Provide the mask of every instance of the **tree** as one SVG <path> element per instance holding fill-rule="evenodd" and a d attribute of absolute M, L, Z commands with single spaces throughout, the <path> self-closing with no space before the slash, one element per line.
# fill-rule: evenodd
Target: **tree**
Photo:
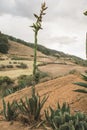
<path fill-rule="evenodd" d="M 2 36 L 4 35 L 0 33 L 0 52 L 3 53 L 7 53 L 9 49 L 8 40 L 5 36 Z"/>

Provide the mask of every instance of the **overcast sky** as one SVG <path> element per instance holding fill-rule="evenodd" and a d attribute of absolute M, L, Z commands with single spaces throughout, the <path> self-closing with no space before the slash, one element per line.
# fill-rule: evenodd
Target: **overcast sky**
<path fill-rule="evenodd" d="M 85 46 L 86 42 L 87 22 L 87 17 L 83 15 L 83 13 L 86 9 L 87 11 L 87 0 L 45 0 L 48 7 L 46 14 L 43 18 L 43 24 L 42 22 L 43 30 L 39 32 L 38 39 L 38 43 L 43 45 L 49 48 L 59 50 L 57 51 L 62 51 L 66 53 L 71 54 L 78 56 L 82 58 L 85 58 Z M 22 39 L 26 41 L 33 42 L 34 40 L 33 34 L 34 34 L 31 28 L 29 27 L 35 20 L 33 13 L 39 13 L 41 2 L 42 4 L 43 0 L 0 0 L 0 29 L 3 33 L 11 35 Z"/>

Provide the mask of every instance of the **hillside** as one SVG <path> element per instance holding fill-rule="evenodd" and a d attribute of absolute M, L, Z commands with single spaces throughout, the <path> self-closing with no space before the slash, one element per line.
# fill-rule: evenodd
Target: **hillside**
<path fill-rule="evenodd" d="M 78 82 L 83 81 L 80 76 L 76 75 L 74 75 L 70 74 L 70 75 L 65 76 L 55 79 L 36 85 L 36 90 L 40 95 L 42 97 L 45 95 L 49 95 L 48 101 L 47 102 L 45 106 L 46 109 L 47 107 L 48 109 L 49 105 L 55 107 L 56 107 L 56 103 L 59 101 L 60 103 L 67 102 L 71 105 L 72 111 L 73 113 L 76 110 L 85 112 L 86 114 L 87 112 L 87 96 L 84 94 L 72 91 L 79 88 L 78 86 L 73 84 L 73 83 L 77 81 Z M 31 88 L 29 87 L 30 88 L 25 88 L 22 90 L 10 95 L 5 98 L 6 101 L 19 100 L 20 98 L 24 98 L 26 96 L 31 97 Z M 2 105 L 0 105 L 0 109 L 2 109 Z M 0 101 L 0 104 L 2 104 L 1 102 L 3 101 Z M 84 102 L 85 100 L 85 104 Z"/>
<path fill-rule="evenodd" d="M 8 52 L 9 55 L 12 55 L 24 57 L 28 58 L 29 56 L 29 58 L 32 57 L 33 57 L 33 49 L 30 47 L 28 47 L 20 43 L 15 42 L 10 40 L 8 40 L 10 47 L 9 51 Z M 37 51 L 37 56 L 40 57 L 44 57 L 45 55 L 39 51 Z"/>
<path fill-rule="evenodd" d="M 43 59 L 43 56 L 47 58 L 47 56 L 55 57 L 57 59 L 64 59 L 74 63 L 77 64 L 84 66 L 87 66 L 87 61 L 80 58 L 76 56 L 72 55 L 66 54 L 63 52 L 58 51 L 50 49 L 38 44 L 38 45 L 37 49 L 39 53 L 38 52 L 38 56 L 42 57 Z M 23 40 L 15 38 L 15 37 L 3 34 L 5 36 L 9 39 L 7 40 L 10 40 L 10 43 L 14 43 L 14 41 L 17 46 L 16 45 L 16 50 L 18 45 L 20 49 L 19 49 L 17 49 L 21 51 L 22 55 L 24 55 L 25 52 L 25 56 L 28 51 L 28 55 L 29 53 L 27 48 L 28 47 L 24 48 L 24 50 L 21 48 L 20 47 L 19 43 L 20 44 L 24 47 L 23 45 L 27 46 L 32 49 L 30 51 L 30 56 L 34 55 L 33 54 L 32 48 L 33 49 L 34 48 L 34 44 L 32 43 L 26 42 Z M 13 52 L 12 53 L 16 51 L 12 50 Z M 26 48 L 26 51 L 24 51 L 25 50 Z M 22 49 L 22 51 L 20 50 Z M 23 54 L 23 50 L 24 52 Z"/>
<path fill-rule="evenodd" d="M 58 51 L 52 50 L 40 45 L 38 45 L 37 57 L 37 61 L 39 72 L 41 72 L 46 75 L 46 73 L 48 77 L 46 77 L 42 78 L 36 86 L 36 92 L 38 92 L 41 98 L 45 95 L 49 96 L 41 112 L 42 117 L 44 120 L 44 109 L 46 110 L 50 106 L 54 108 L 56 108 L 56 104 L 59 102 L 61 105 L 63 102 L 67 102 L 70 106 L 71 110 L 71 113 L 79 112 L 80 111 L 86 113 L 87 113 L 87 98 L 86 94 L 80 93 L 73 91 L 79 88 L 80 87 L 72 83 L 76 82 L 80 82 L 84 80 L 81 77 L 81 73 L 83 73 L 87 72 L 87 66 L 86 68 L 87 61 L 84 60 L 75 56 L 68 55 Z M 12 90 L 11 88 L 15 88 L 19 86 L 21 89 L 5 97 L 4 98 L 7 104 L 8 101 L 11 102 L 14 100 L 20 101 L 20 98 L 31 97 L 32 94 L 30 85 L 27 85 L 23 86 L 27 81 L 22 79 L 24 77 L 25 79 L 27 74 L 28 76 L 32 74 L 33 66 L 33 56 L 34 58 L 33 52 L 34 44 L 30 43 L 28 43 L 19 39 L 13 38 L 15 37 L 5 35 L 8 39 L 9 48 L 8 53 L 4 54 L 0 53 L 0 76 L 6 76 L 10 77 L 14 84 L 9 84 L 7 87 L 7 83 L 3 83 L 1 89 L 1 95 L 6 88 L 6 91 L 9 87 Z M 3 116 L 1 114 L 0 117 L 0 127 L 4 130 L 20 130 L 18 129 L 25 130 L 30 130 L 29 125 L 25 126 L 22 122 L 18 120 L 19 121 L 6 122 Z M 1 96 L 0 99 L 0 111 L 3 109 L 2 100 Z M 27 65 L 27 68 L 22 68 L 16 67 L 22 65 L 24 64 Z M 19 80 L 18 76 L 24 76 Z M 40 130 L 44 130 L 42 127 L 41 129 L 37 129 Z M 31 78 L 29 82 L 32 82 Z M 22 83 L 23 84 L 18 84 L 18 83 Z"/>

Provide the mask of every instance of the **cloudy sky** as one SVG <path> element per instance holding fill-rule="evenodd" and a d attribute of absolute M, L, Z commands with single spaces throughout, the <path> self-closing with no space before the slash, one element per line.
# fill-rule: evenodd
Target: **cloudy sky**
<path fill-rule="evenodd" d="M 48 7 L 47 12 L 46 10 L 46 15 L 44 16 L 42 26 L 43 26 L 43 30 L 39 32 L 38 39 L 38 43 L 43 45 L 49 48 L 59 50 L 57 51 L 62 51 L 66 53 L 71 54 L 78 56 L 82 58 L 85 58 L 85 50 L 87 26 L 87 17 L 83 15 L 83 13 L 86 9 L 87 11 L 87 0 L 45 0 Z M 33 13 L 39 13 L 41 2 L 42 4 L 43 0 L 0 0 L 0 29 L 3 33 L 11 35 L 22 39 L 26 41 L 33 42 L 34 40 L 33 34 L 34 34 L 31 28 L 29 27 L 35 20 Z"/>

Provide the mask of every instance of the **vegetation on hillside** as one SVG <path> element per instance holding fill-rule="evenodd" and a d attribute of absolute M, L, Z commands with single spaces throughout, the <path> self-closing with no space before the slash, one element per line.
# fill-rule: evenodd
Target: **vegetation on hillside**
<path fill-rule="evenodd" d="M 58 51 L 51 49 L 45 47 L 45 46 L 38 44 L 37 46 L 37 50 L 41 52 L 46 55 L 51 56 L 55 56 L 53 57 L 68 59 L 70 61 L 75 63 L 76 64 L 82 65 L 83 66 L 87 66 L 87 61 L 83 59 L 73 55 L 66 54 L 60 51 Z M 32 48 L 34 48 L 34 44 L 33 43 L 25 42 L 24 40 L 18 39 L 12 36 L 10 36 L 3 34 L 4 35 L 10 40 L 17 42 L 18 44 L 22 44 Z"/>
<path fill-rule="evenodd" d="M 5 54 L 8 53 L 9 47 L 8 40 L 6 36 L 0 33 L 0 52 Z"/>

